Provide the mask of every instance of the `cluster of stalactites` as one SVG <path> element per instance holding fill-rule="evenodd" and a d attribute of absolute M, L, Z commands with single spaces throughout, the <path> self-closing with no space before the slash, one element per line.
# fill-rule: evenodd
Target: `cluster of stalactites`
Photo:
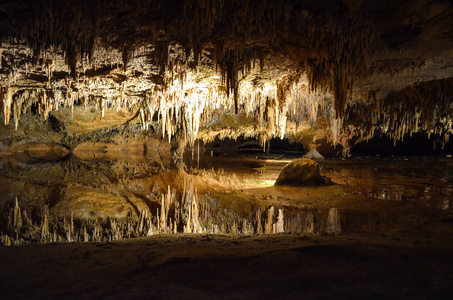
<path fill-rule="evenodd" d="M 19 121 L 22 115 L 31 115 L 32 106 L 35 106 L 35 114 L 43 115 L 46 119 L 49 113 L 49 112 L 63 105 L 70 105 L 72 95 L 68 95 L 68 98 L 58 97 L 53 93 L 45 89 L 40 88 L 32 89 L 27 89 L 21 90 L 14 87 L 0 87 L 0 97 L 2 101 L 4 124 L 7 125 L 10 123 L 11 117 L 13 117 L 16 131 L 17 129 Z M 54 97 L 56 96 L 58 100 Z"/>
<path fill-rule="evenodd" d="M 68 85 L 54 86 L 51 88 L 40 87 L 32 88 L 25 88 L 18 86 L 0 86 L 0 102 L 3 114 L 4 124 L 8 125 L 13 117 L 16 131 L 21 118 L 35 114 L 47 119 L 50 112 L 57 111 L 63 107 L 70 107 L 73 114 L 74 106 L 80 103 L 86 107 L 89 105 L 95 105 L 104 117 L 104 112 L 107 107 L 115 108 L 118 110 L 122 108 L 133 109 L 137 104 L 141 102 L 138 97 L 129 97 L 125 95 L 124 88 L 117 92 L 109 94 L 108 91 L 98 96 L 92 93 L 89 89 L 79 90 L 73 89 Z"/>
<path fill-rule="evenodd" d="M 361 137 L 367 140 L 371 138 L 377 133 L 383 133 L 388 135 L 395 143 L 398 141 L 404 141 L 405 136 L 420 132 L 426 132 L 429 136 L 433 134 L 438 137 L 437 144 L 442 147 L 448 142 L 450 137 L 453 133 L 453 82 L 450 80 L 439 80 L 419 84 L 407 87 L 399 91 L 387 93 L 372 92 L 368 94 L 363 102 L 352 105 L 348 108 L 348 113 L 345 117 L 346 121 L 355 126 Z M 362 120 L 363 121 L 359 124 L 351 118 Z"/>
<path fill-rule="evenodd" d="M 200 79 L 198 74 L 174 63 L 174 70 L 166 75 L 167 79 L 164 85 L 159 85 L 133 78 L 120 84 L 105 77 L 84 78 L 77 81 L 53 81 L 45 87 L 33 88 L 23 88 L 11 84 L 0 89 L 5 125 L 13 116 L 16 128 L 21 116 L 31 115 L 32 105 L 37 108 L 32 112 L 47 117 L 50 112 L 64 106 L 74 108 L 75 103 L 96 105 L 103 116 L 107 107 L 119 109 L 124 108 L 133 109 L 140 106 L 139 114 L 142 127 L 146 130 L 153 126 L 161 130 L 163 137 L 170 139 L 178 132 L 191 146 L 195 142 L 199 129 L 212 121 L 216 115 L 229 114 L 236 112 L 244 113 L 255 120 L 258 125 L 255 132 L 267 134 L 258 134 L 261 143 L 264 148 L 268 139 L 275 137 L 285 138 L 287 122 L 291 121 L 297 124 L 309 123 L 313 126 L 319 116 L 331 116 L 332 96 L 327 93 L 312 91 L 309 87 L 305 75 L 295 79 L 282 78 L 276 81 L 267 81 L 259 86 L 244 77 L 238 86 L 240 96 L 236 101 L 232 101 L 233 96 L 222 86 L 220 78 Z M 135 89 L 146 91 L 144 97 L 128 96 L 129 84 Z"/>
<path fill-rule="evenodd" d="M 84 56 L 92 60 L 97 38 L 121 52 L 124 68 L 128 63 L 131 49 L 138 45 L 153 45 L 156 51 L 153 59 L 165 67 L 171 66 L 168 44 L 175 42 L 183 46 L 186 53 L 193 53 L 196 66 L 204 48 L 209 47 L 214 49 L 214 63 L 220 70 L 227 94 L 231 93 L 235 112 L 239 111 L 239 73 L 248 71 L 252 62 L 263 57 L 266 49 L 283 49 L 282 45 L 292 45 L 288 55 L 296 64 L 305 66 L 312 90 L 328 85 L 334 98 L 334 107 L 337 119 L 342 117 L 355 77 L 364 65 L 364 57 L 373 48 L 374 34 L 369 25 L 357 15 L 349 15 L 342 5 L 331 8 L 324 3 L 309 1 L 254 1 L 250 0 L 218 1 L 207 0 L 191 1 L 172 1 L 170 5 L 166 0 L 144 1 L 124 1 L 120 4 L 128 9 L 120 9 L 115 1 L 53 1 L 31 1 L 29 19 L 19 14 L 17 23 L 8 28 L 6 37 L 12 40 L 25 41 L 37 53 L 45 52 L 51 46 L 62 49 L 67 64 L 74 78 L 77 78 L 77 64 Z M 140 26 L 140 30 L 126 26 Z"/>
<path fill-rule="evenodd" d="M 35 57 L 43 56 L 47 51 L 53 47 L 62 49 L 64 57 L 74 79 L 77 75 L 76 68 L 77 64 L 81 57 L 87 57 L 91 58 L 93 54 L 95 41 L 99 27 L 97 22 L 95 5 L 90 3 L 77 4 L 70 1 L 62 1 L 62 3 L 52 3 L 52 1 L 35 1 L 32 3 L 27 4 L 27 10 L 33 12 L 32 16 L 25 14 L 21 15 L 14 26 L 16 30 L 12 30 L 5 40 L 12 42 L 25 42 L 32 50 Z"/>
<path fill-rule="evenodd" d="M 332 95 L 326 92 L 311 91 L 308 85 L 306 76 L 302 76 L 295 80 L 288 80 L 288 78 L 284 78 L 272 83 L 267 83 L 261 86 L 254 86 L 248 82 L 243 82 L 240 86 L 241 95 L 239 103 L 240 106 L 248 116 L 254 117 L 258 124 L 257 132 L 261 132 L 265 131 L 271 134 L 260 135 L 260 143 L 265 149 L 267 140 L 274 137 L 284 138 L 286 134 L 287 122 L 291 121 L 298 125 L 309 123 L 312 128 L 315 125 L 318 118 L 322 116 L 329 118 L 331 114 L 332 102 Z"/>
<path fill-rule="evenodd" d="M 167 136 L 169 141 L 176 133 L 181 132 L 185 141 L 193 145 L 197 137 L 198 130 L 203 123 L 207 123 L 212 117 L 214 112 L 228 107 L 229 103 L 228 97 L 221 86 L 215 84 L 199 85 L 194 81 L 195 73 L 189 73 L 184 83 L 177 79 L 173 80 L 172 84 L 165 87 L 157 86 L 147 91 L 140 109 L 140 120 L 143 128 L 147 130 L 152 126 L 160 125 L 163 137 Z"/>
<path fill-rule="evenodd" d="M 49 112 L 62 106 L 74 107 L 74 102 L 82 102 L 86 105 L 90 101 L 97 105 L 103 117 L 106 107 L 133 109 L 137 104 L 141 107 L 139 113 L 143 128 L 147 129 L 157 121 L 162 131 L 163 137 L 167 136 L 169 140 L 180 130 L 185 140 L 193 145 L 200 127 L 209 122 L 215 114 L 232 113 L 244 113 L 254 118 L 260 127 L 255 131 L 267 134 L 259 134 L 261 145 L 265 148 L 267 140 L 274 137 L 285 138 L 288 120 L 299 124 L 308 122 L 313 126 L 319 116 L 332 116 L 331 105 L 333 97 L 326 88 L 322 91 L 319 87 L 314 91 L 307 77 L 298 75 L 288 76 L 261 84 L 256 84 L 247 79 L 247 73 L 251 70 L 258 71 L 255 65 L 259 63 L 262 68 L 261 61 L 253 58 L 254 54 L 242 50 L 217 53 L 219 49 L 215 48 L 215 59 L 220 66 L 222 74 L 227 73 L 220 79 L 212 79 L 207 83 L 199 79 L 197 74 L 188 66 L 200 55 L 189 50 L 185 60 L 180 54 L 183 49 L 176 44 L 164 44 L 153 50 L 157 56 L 162 57 L 162 63 L 168 67 L 165 69 L 163 85 L 156 84 L 137 76 L 120 83 L 105 76 L 97 76 L 92 78 L 82 77 L 75 81 L 68 79 L 58 81 L 51 78 L 57 56 L 44 52 L 51 58 L 46 66 L 48 81 L 44 87 L 32 89 L 25 89 L 10 83 L 2 89 L 1 95 L 5 124 L 8 124 L 12 114 L 16 125 L 21 115 L 27 115 L 31 110 L 22 108 L 30 98 L 30 104 L 37 104 L 38 112 L 46 118 Z M 129 86 L 138 91 L 146 91 L 144 97 L 132 97 L 125 95 Z M 242 79 L 237 78 L 238 57 L 242 62 Z M 334 140 L 338 134 L 338 122 L 332 125 Z M 127 49 L 125 65 L 130 58 L 130 54 L 135 50 Z M 147 53 L 147 48 L 142 48 L 133 55 Z M 233 61 L 235 72 L 230 68 Z M 234 73 L 234 80 L 228 79 Z M 243 65 L 244 60 L 249 64 Z"/>
<path fill-rule="evenodd" d="M 376 34 L 367 21 L 359 16 L 347 18 L 341 17 L 341 13 L 312 15 L 308 11 L 293 7 L 294 3 L 282 2 L 270 2 L 257 4 L 250 1 L 237 1 L 212 3 L 208 1 L 198 1 L 196 5 L 186 0 L 186 11 L 190 12 L 189 28 L 195 32 L 199 31 L 200 27 L 214 31 L 218 23 L 227 27 L 235 42 L 222 41 L 214 44 L 215 54 L 215 63 L 219 66 L 226 85 L 227 91 L 234 93 L 235 108 L 237 112 L 237 104 L 239 72 L 247 73 L 250 69 L 250 65 L 258 58 L 262 66 L 264 55 L 262 49 L 247 46 L 246 39 L 255 35 L 265 36 L 268 46 L 278 48 L 290 41 L 305 51 L 291 49 L 285 54 L 305 67 L 309 81 L 309 87 L 313 91 L 327 87 L 333 96 L 334 111 L 336 120 L 342 118 L 348 101 L 351 97 L 355 78 L 365 67 L 365 58 L 372 50 L 376 42 Z M 223 23 L 225 16 L 232 13 L 236 16 L 227 24 Z"/>
<path fill-rule="evenodd" d="M 240 96 L 236 102 L 231 101 L 232 95 L 227 93 L 218 81 L 196 83 L 196 73 L 189 72 L 184 75 L 184 84 L 178 79 L 174 79 L 171 84 L 164 87 L 157 86 L 147 91 L 139 112 L 142 126 L 145 130 L 158 127 L 163 137 L 167 137 L 169 141 L 175 134 L 179 133 L 189 145 L 193 146 L 200 128 L 207 126 L 212 123 L 216 116 L 221 116 L 225 114 L 231 114 L 237 110 L 254 119 L 257 124 L 255 131 L 263 147 L 265 147 L 267 140 L 274 137 L 285 138 L 288 120 L 300 124 L 310 123 L 312 127 L 320 116 L 329 117 L 332 113 L 332 95 L 314 92 L 309 89 L 306 78 L 302 76 L 298 80 L 292 81 L 284 79 L 274 82 L 269 82 L 262 85 L 253 85 L 249 80 L 243 80 L 239 86 Z"/>

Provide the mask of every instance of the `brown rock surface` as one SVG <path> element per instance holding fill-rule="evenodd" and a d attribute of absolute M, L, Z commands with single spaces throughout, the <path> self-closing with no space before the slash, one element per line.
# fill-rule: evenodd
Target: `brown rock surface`
<path fill-rule="evenodd" d="M 53 161 L 59 160 L 63 158 L 69 154 L 69 150 L 65 147 L 59 144 L 49 143 L 26 143 L 15 146 L 9 151 L 25 158 L 38 159 L 38 160 Z"/>
<path fill-rule="evenodd" d="M 130 214 L 133 216 L 138 216 L 141 210 L 145 209 L 145 203 L 134 197 L 126 198 L 122 196 L 96 190 L 88 187 L 80 186 L 69 186 L 65 192 L 64 199 L 55 206 L 52 210 L 52 212 L 60 216 L 70 216 L 72 212 L 75 218 L 86 218 L 91 219 L 111 217 L 116 218 L 123 218 Z"/>
<path fill-rule="evenodd" d="M 303 186 L 324 184 L 328 182 L 327 179 L 320 175 L 320 170 L 317 162 L 313 160 L 304 158 L 300 158 L 294 160 L 283 168 L 276 181 L 274 185 L 284 185 Z"/>

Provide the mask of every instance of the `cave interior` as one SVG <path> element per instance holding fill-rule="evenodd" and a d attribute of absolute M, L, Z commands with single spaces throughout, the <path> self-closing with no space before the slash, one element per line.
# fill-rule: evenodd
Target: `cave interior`
<path fill-rule="evenodd" d="M 448 0 L 96 0 L 2 0 L 0 6 L 0 293 L 4 299 L 119 298 L 235 299 L 239 298 L 376 299 L 448 299 L 453 293 L 453 27 L 453 3 Z"/>

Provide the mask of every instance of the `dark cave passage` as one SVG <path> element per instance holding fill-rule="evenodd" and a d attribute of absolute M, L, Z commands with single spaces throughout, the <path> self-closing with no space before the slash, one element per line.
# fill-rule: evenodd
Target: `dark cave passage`
<path fill-rule="evenodd" d="M 407 134 L 402 141 L 394 141 L 386 135 L 377 135 L 368 141 L 361 142 L 353 146 L 350 151 L 351 155 L 383 155 L 387 156 L 392 155 L 407 156 L 422 155 L 453 154 L 453 135 L 450 135 L 449 141 L 442 145 L 443 141 L 438 136 L 432 135 L 430 137 L 425 133 L 416 133 L 411 136 Z"/>

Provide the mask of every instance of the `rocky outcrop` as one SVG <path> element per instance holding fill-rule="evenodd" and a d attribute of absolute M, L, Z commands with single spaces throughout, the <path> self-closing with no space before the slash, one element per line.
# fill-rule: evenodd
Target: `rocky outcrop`
<path fill-rule="evenodd" d="M 318 185 L 329 184 L 330 180 L 320 175 L 320 170 L 317 162 L 313 160 L 305 158 L 300 158 L 294 160 L 283 168 L 275 184 L 277 186 L 287 185 L 292 186 L 305 186 Z"/>

